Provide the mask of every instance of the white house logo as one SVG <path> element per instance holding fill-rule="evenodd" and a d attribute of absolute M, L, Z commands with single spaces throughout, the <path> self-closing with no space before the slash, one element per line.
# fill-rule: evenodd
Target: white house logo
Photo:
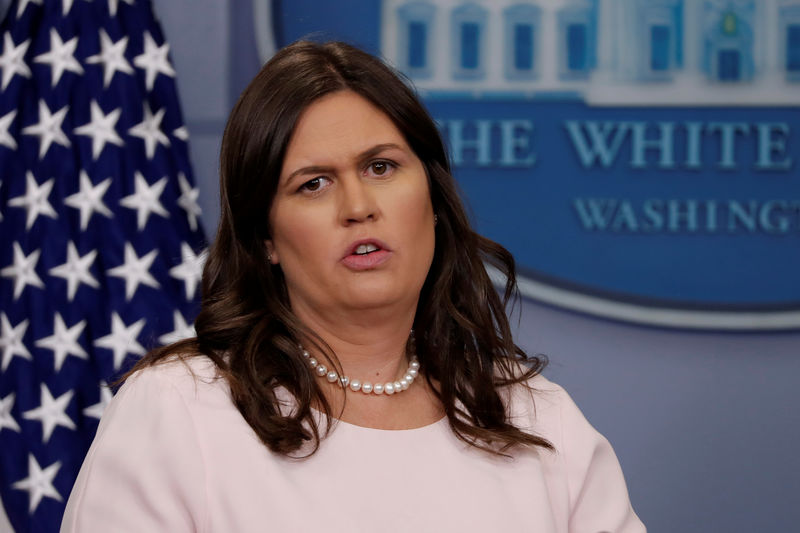
<path fill-rule="evenodd" d="M 383 55 L 410 76 L 422 94 L 461 93 L 490 98 L 575 95 L 592 105 L 740 105 L 744 104 L 797 105 L 800 76 L 800 0 L 577 0 L 541 0 L 537 1 L 499 0 L 472 2 L 453 0 L 424 1 L 384 0 L 381 42 Z"/>
<path fill-rule="evenodd" d="M 292 16 L 292 2 L 275 3 L 282 11 L 280 32 L 287 42 L 309 31 L 330 30 L 324 35 L 365 43 L 407 74 L 425 100 L 449 145 L 455 173 L 480 231 L 511 249 L 521 266 L 523 294 L 556 306 L 642 324 L 699 329 L 787 329 L 800 327 L 800 171 L 800 0 L 664 0 L 414 1 L 384 0 L 377 11 L 369 1 L 311 27 L 308 14 Z M 364 28 L 379 28 L 371 38 Z"/>

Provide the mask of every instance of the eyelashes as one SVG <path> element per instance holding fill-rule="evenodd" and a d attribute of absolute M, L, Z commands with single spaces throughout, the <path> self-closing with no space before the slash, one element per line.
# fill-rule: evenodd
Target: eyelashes
<path fill-rule="evenodd" d="M 398 167 L 396 162 L 386 159 L 380 159 L 369 162 L 361 172 L 364 177 L 384 178 L 393 174 Z M 297 191 L 298 193 L 313 194 L 318 193 L 329 187 L 334 182 L 330 177 L 323 175 L 318 175 L 311 179 L 306 181 L 300 185 Z"/>
<path fill-rule="evenodd" d="M 370 163 L 367 168 L 368 170 L 371 169 L 375 175 L 380 176 L 384 176 L 396 169 L 397 167 L 396 163 L 388 160 L 379 160 Z"/>
<path fill-rule="evenodd" d="M 299 193 L 305 191 L 313 193 L 313 192 L 317 192 L 323 188 L 323 181 L 330 182 L 330 179 L 324 176 L 318 176 L 302 184 L 298 190 Z"/>

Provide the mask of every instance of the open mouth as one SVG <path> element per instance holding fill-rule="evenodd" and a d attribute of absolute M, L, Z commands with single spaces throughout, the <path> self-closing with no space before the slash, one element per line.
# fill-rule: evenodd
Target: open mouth
<path fill-rule="evenodd" d="M 376 251 L 380 250 L 380 248 L 373 244 L 361 244 L 354 250 L 353 255 L 366 255 Z"/>
<path fill-rule="evenodd" d="M 365 239 L 360 242 L 353 243 L 346 254 L 342 259 L 343 264 L 349 268 L 357 271 L 370 270 L 378 267 L 390 259 L 392 252 L 384 243 L 376 239 Z"/>

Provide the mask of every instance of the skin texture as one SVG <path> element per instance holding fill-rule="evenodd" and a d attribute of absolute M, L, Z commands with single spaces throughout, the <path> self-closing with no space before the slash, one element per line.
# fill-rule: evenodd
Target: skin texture
<path fill-rule="evenodd" d="M 272 262 L 283 270 L 293 312 L 332 347 L 340 360 L 346 374 L 363 380 L 382 381 L 395 378 L 407 365 L 404 350 L 420 293 L 432 261 L 435 243 L 434 216 L 425 168 L 390 119 L 372 104 L 352 91 L 340 91 L 317 100 L 301 115 L 287 149 L 276 195 L 269 214 L 271 237 L 266 243 Z M 344 419 L 363 425 L 418 426 L 439 417 L 437 408 L 420 379 L 407 391 L 395 397 L 366 397 L 361 394 L 349 394 Z M 364 240 L 378 242 L 383 249 L 371 258 L 379 264 L 370 267 L 370 259 L 349 256 L 355 244 Z M 401 414 L 400 406 L 413 409 Z M 332 391 L 334 403 L 341 403 Z"/>

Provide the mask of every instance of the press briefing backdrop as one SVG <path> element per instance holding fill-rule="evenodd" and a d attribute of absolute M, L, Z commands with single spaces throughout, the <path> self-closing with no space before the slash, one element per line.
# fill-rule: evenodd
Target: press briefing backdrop
<path fill-rule="evenodd" d="M 449 144 L 456 175 L 478 230 L 508 247 L 519 261 L 525 298 L 514 317 L 519 342 L 530 352 L 547 354 L 552 361 L 545 374 L 567 387 L 591 422 L 611 440 L 625 470 L 634 507 L 652 532 L 791 532 L 800 522 L 800 459 L 794 450 L 800 438 L 800 393 L 795 383 L 800 375 L 800 37 L 800 0 L 593 0 L 469 1 L 153 0 L 171 47 L 206 228 L 214 228 L 217 216 L 217 151 L 225 118 L 239 92 L 274 48 L 311 33 L 317 38 L 347 40 L 384 57 L 406 73 L 422 95 Z"/>
<path fill-rule="evenodd" d="M 546 374 L 568 388 L 587 416 L 613 443 L 623 465 L 636 511 L 653 532 L 786 532 L 800 524 L 800 460 L 794 450 L 800 438 L 800 393 L 795 383 L 800 375 L 800 333 L 784 319 L 793 319 L 799 297 L 797 217 L 790 204 L 800 199 L 800 125 L 798 119 L 799 85 L 791 80 L 792 2 L 568 2 L 550 1 L 513 2 L 530 6 L 504 19 L 509 2 L 386 2 L 361 0 L 217 2 L 156 1 L 174 52 L 205 213 L 214 213 L 216 161 L 211 149 L 218 141 L 225 112 L 272 48 L 309 34 L 354 42 L 406 69 L 451 143 L 456 172 L 479 229 L 513 249 L 535 288 L 557 296 L 546 303 L 525 297 L 518 319 L 518 339 L 529 352 L 545 352 L 552 359 Z M 686 326 L 643 326 L 639 315 L 652 322 L 677 316 Z M 687 313 L 698 310 L 697 321 L 717 321 L 717 329 L 693 329 Z M 761 311 L 737 325 L 730 315 L 709 312 Z M 734 56 L 713 52 L 730 46 L 740 51 L 737 75 Z M 753 331 L 754 325 L 771 322 L 782 331 Z M 507 21 L 530 22 L 530 29 L 509 30 Z M 717 209 L 716 225 L 707 223 L 711 204 Z M 504 57 L 510 38 L 520 52 Z M 576 50 L 569 66 L 569 34 Z M 567 29 L 584 21 L 586 30 Z M 609 151 L 594 142 L 599 135 Z M 530 66 L 527 74 L 512 69 Z"/>

